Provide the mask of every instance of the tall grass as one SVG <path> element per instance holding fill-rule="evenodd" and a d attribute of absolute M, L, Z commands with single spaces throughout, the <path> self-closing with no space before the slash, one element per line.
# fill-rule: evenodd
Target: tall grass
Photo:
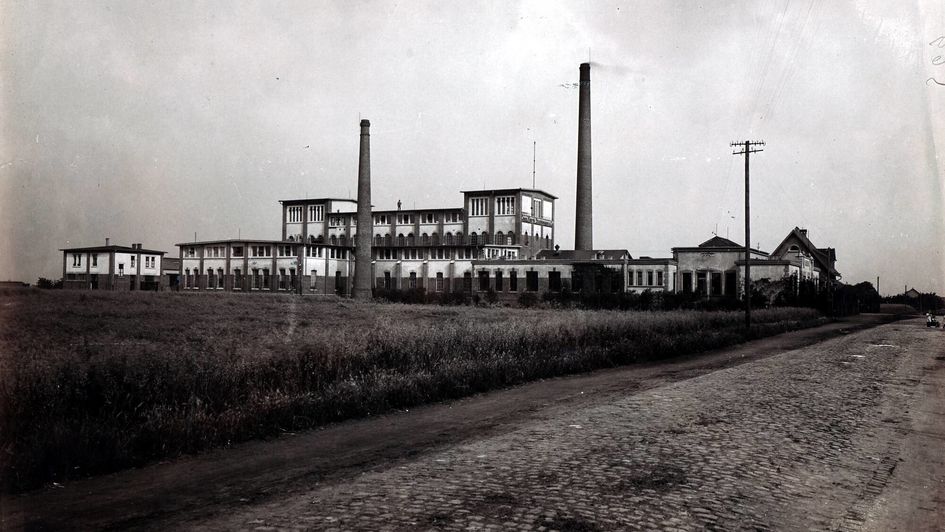
<path fill-rule="evenodd" d="M 822 318 L 808 309 L 776 309 L 755 312 L 757 324 L 748 334 L 742 328 L 742 314 L 726 312 L 633 312 L 462 308 L 361 304 L 286 296 L 219 294 L 33 292 L 0 294 L 0 474 L 7 490 L 25 490 L 51 480 L 109 471 L 236 442 L 507 386 L 534 379 L 686 354 L 817 323 Z"/>

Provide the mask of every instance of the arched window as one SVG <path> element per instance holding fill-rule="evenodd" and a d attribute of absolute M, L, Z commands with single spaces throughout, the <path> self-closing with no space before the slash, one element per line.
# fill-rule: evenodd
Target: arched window
<path fill-rule="evenodd" d="M 470 245 L 474 246 L 478 245 L 478 235 L 475 231 L 470 234 Z"/>
<path fill-rule="evenodd" d="M 340 236 L 339 241 L 341 246 L 346 246 L 347 244 L 347 236 L 343 234 L 341 235 Z"/>
<path fill-rule="evenodd" d="M 789 247 L 788 251 L 791 252 L 795 252 L 793 253 L 799 252 L 799 248 L 797 245 L 793 245 Z"/>
<path fill-rule="evenodd" d="M 415 237 L 413 233 L 408 233 L 407 238 L 407 245 L 410 246 L 414 246 L 416 242 L 415 241 Z"/>
<path fill-rule="evenodd" d="M 421 235 L 421 244 L 422 246 L 426 246 L 430 245 L 430 241 L 429 236 L 426 232 Z"/>
<path fill-rule="evenodd" d="M 318 235 L 315 240 L 315 243 L 321 244 L 324 243 L 324 236 L 322 235 Z"/>
<path fill-rule="evenodd" d="M 330 238 L 330 244 L 334 246 L 335 245 L 338 243 L 336 235 L 331 235 Z"/>
<path fill-rule="evenodd" d="M 402 247 L 406 245 L 406 239 L 405 237 L 402 233 L 397 235 L 397 245 Z"/>
<path fill-rule="evenodd" d="M 509 245 L 515 245 L 515 238 L 516 236 L 514 232 L 510 231 L 507 236 L 507 242 L 505 242 Z"/>
<path fill-rule="evenodd" d="M 388 233 L 384 235 L 384 245 L 385 245 L 389 247 L 393 245 L 393 240 L 392 235 Z"/>
<path fill-rule="evenodd" d="M 444 236 L 444 244 L 447 245 L 453 245 L 454 243 L 454 237 L 452 233 L 451 232 L 447 232 Z"/>
<path fill-rule="evenodd" d="M 463 245 L 465 241 L 464 240 L 464 236 L 462 232 L 463 231 L 457 231 L 453 240 L 453 243 L 457 245 Z"/>
<path fill-rule="evenodd" d="M 500 245 L 504 245 L 505 243 L 505 234 L 502 232 L 497 232 L 495 236 L 495 244 Z"/>
<path fill-rule="evenodd" d="M 316 241 L 316 239 L 314 235 L 310 235 L 309 238 L 309 243 L 315 243 Z"/>
<path fill-rule="evenodd" d="M 439 246 L 441 243 L 439 234 L 434 232 L 431 236 L 431 241 L 433 246 Z"/>
<path fill-rule="evenodd" d="M 383 244 L 383 237 L 380 235 L 375 235 L 374 240 L 374 245 L 377 246 L 382 246 Z"/>
<path fill-rule="evenodd" d="M 293 235 L 289 235 L 288 237 L 288 241 L 290 242 L 294 242 L 295 241 L 295 237 Z"/>

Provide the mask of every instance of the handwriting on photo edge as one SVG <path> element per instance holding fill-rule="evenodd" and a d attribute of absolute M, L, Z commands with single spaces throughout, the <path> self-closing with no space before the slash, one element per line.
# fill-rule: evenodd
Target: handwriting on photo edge
<path fill-rule="evenodd" d="M 945 36 L 939 36 L 939 37 L 930 42 L 929 46 L 940 48 L 945 48 Z M 940 66 L 945 64 L 945 58 L 941 55 L 936 55 L 929 60 L 933 66 Z M 926 85 L 930 85 L 934 83 L 941 86 L 945 86 L 945 83 L 938 81 L 934 76 L 928 78 L 926 81 Z"/>

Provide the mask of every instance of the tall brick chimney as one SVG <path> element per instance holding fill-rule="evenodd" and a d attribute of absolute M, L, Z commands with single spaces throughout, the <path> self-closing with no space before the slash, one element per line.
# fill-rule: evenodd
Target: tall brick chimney
<path fill-rule="evenodd" d="M 372 298 L 371 266 L 373 222 L 371 208 L 370 144 L 370 121 L 365 119 L 360 121 L 360 146 L 357 201 L 357 225 L 355 259 L 355 277 L 353 298 L 358 299 L 368 299 Z"/>
<path fill-rule="evenodd" d="M 576 196 L 575 250 L 593 250 L 592 181 L 591 140 L 590 74 L 590 63 L 581 63 L 580 68 L 579 112 Z"/>

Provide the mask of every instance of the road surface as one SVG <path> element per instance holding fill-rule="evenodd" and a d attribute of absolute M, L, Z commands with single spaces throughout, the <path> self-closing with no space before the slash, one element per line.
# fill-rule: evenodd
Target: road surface
<path fill-rule="evenodd" d="M 945 331 L 925 328 L 922 320 L 910 320 L 859 330 L 850 322 L 784 335 L 671 363 L 642 365 L 541 382 L 462 400 L 261 442 L 4 499 L 1 528 L 126 528 L 403 530 L 408 529 L 504 529 L 611 530 L 616 529 L 939 530 L 945 522 Z"/>

